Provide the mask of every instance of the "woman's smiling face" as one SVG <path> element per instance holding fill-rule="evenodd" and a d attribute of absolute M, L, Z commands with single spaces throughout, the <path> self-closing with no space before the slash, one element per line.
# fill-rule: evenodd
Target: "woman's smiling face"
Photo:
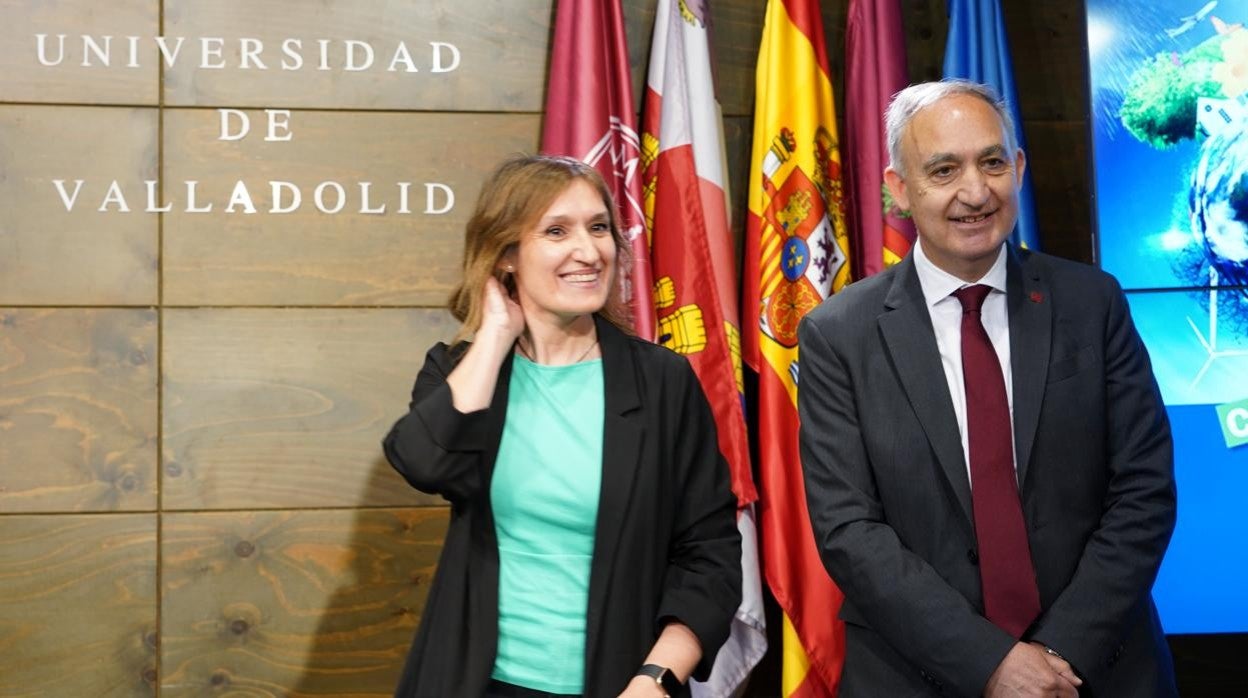
<path fill-rule="evenodd" d="M 555 324 L 563 325 L 577 318 L 602 310 L 613 288 L 617 256 L 616 243 L 612 233 L 609 209 L 599 193 L 589 182 L 577 178 L 552 203 L 533 226 L 522 232 L 518 244 L 509 255 L 515 267 L 514 275 L 517 299 L 529 321 L 540 316 Z"/>

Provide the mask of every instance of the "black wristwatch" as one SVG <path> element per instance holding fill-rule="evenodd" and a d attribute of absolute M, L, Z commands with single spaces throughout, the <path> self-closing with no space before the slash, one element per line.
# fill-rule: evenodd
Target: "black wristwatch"
<path fill-rule="evenodd" d="M 678 694 L 684 686 L 671 671 L 665 667 L 653 664 L 645 664 L 638 671 L 636 675 L 649 677 L 654 680 L 664 693 L 666 698 L 670 698 Z"/>

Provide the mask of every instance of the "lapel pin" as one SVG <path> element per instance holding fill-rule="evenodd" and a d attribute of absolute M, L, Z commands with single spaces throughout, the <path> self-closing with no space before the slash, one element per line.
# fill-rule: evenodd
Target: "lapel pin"
<path fill-rule="evenodd" d="M 1030 301 L 1034 303 L 1041 303 L 1043 300 L 1043 294 L 1038 291 L 1032 291 L 1029 296 Z"/>

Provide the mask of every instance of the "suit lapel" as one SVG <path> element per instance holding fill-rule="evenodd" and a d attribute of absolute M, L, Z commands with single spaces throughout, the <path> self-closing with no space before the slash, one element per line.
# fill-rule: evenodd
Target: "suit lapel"
<path fill-rule="evenodd" d="M 627 336 L 608 322 L 595 316 L 602 354 L 605 399 L 602 478 L 589 589 L 587 633 L 587 659 L 593 659 L 602 641 L 601 610 L 606 607 L 606 595 L 616 562 L 623 523 L 632 498 L 643 440 L 641 402 L 637 387 L 637 369 Z"/>
<path fill-rule="evenodd" d="M 960 436 L 931 321 L 911 254 L 898 264 L 892 286 L 885 300 L 886 311 L 877 319 L 886 346 L 908 399 L 937 457 L 939 463 L 969 523 L 972 519 L 970 491 Z"/>
<path fill-rule="evenodd" d="M 1007 260 L 1007 301 L 1010 342 L 1013 395 L 1013 413 L 1018 482 L 1021 490 L 1025 482 L 1043 398 L 1051 347 L 1052 317 L 1052 304 L 1047 283 L 1027 260 L 1028 253 L 1017 253 L 1011 248 Z"/>

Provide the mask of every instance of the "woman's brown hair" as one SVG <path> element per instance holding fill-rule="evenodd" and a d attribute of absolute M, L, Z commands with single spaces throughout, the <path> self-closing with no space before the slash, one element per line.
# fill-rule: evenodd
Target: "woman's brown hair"
<path fill-rule="evenodd" d="M 503 162 L 483 185 L 474 212 L 466 226 L 461 280 L 448 299 L 448 309 L 462 324 L 454 339 L 462 340 L 479 328 L 482 318 L 483 293 L 486 281 L 492 274 L 501 281 L 508 292 L 514 292 L 514 282 L 510 274 L 499 270 L 499 264 L 504 255 L 517 244 L 523 232 L 535 224 L 560 194 L 576 180 L 586 181 L 600 194 L 608 210 L 610 226 L 617 253 L 615 287 L 600 314 L 614 325 L 632 333 L 627 305 L 620 298 L 620 280 L 626 277 L 631 262 L 628 246 L 620 226 L 618 212 L 610 192 L 600 174 L 592 167 L 578 160 L 560 156 L 533 155 L 513 158 Z"/>

